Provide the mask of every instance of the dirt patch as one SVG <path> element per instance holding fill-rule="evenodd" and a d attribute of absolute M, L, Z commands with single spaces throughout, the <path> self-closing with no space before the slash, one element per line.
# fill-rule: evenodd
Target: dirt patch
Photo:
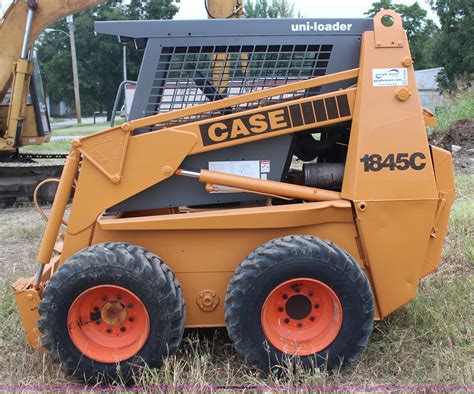
<path fill-rule="evenodd" d="M 474 173 L 474 119 L 466 119 L 454 122 L 447 130 L 439 131 L 434 133 L 429 136 L 429 140 L 430 144 L 443 148 L 453 153 L 453 159 L 457 174 L 458 173 Z"/>

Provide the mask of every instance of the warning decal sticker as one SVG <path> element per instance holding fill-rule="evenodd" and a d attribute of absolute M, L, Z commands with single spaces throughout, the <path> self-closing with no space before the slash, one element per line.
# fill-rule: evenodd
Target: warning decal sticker
<path fill-rule="evenodd" d="M 237 175 L 255 178 L 267 179 L 270 172 L 270 160 L 244 160 L 240 161 L 212 161 L 207 164 L 210 171 L 213 171 Z M 219 191 L 213 191 L 210 193 L 224 193 L 241 192 L 238 190 L 223 186 L 219 186 Z"/>
<path fill-rule="evenodd" d="M 269 173 L 270 171 L 270 160 L 261 160 L 260 163 L 260 172 L 263 173 Z"/>

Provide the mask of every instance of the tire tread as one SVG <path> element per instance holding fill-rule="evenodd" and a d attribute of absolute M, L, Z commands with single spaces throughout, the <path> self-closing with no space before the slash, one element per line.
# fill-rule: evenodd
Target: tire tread
<path fill-rule="evenodd" d="M 145 277 L 152 277 L 160 289 L 159 293 L 166 305 L 171 307 L 169 317 L 171 328 L 168 339 L 168 355 L 174 354 L 179 346 L 184 331 L 185 321 L 185 302 L 181 288 L 172 271 L 162 260 L 144 248 L 123 242 L 116 243 L 109 242 L 94 245 L 83 250 L 72 256 L 63 264 L 59 268 L 49 280 L 44 292 L 39 308 L 38 328 L 41 333 L 41 343 L 48 351 L 52 360 L 61 362 L 63 369 L 67 372 L 76 371 L 77 367 L 75 361 L 70 358 L 58 353 L 52 332 L 58 328 L 51 325 L 53 320 L 49 316 L 55 309 L 57 299 L 67 290 L 63 285 L 67 280 L 79 280 L 84 272 L 97 270 L 97 275 L 101 274 L 100 269 L 105 260 L 107 267 L 113 266 L 123 268 Z"/>
<path fill-rule="evenodd" d="M 225 318 L 228 334 L 234 345 L 235 350 L 244 357 L 246 364 L 252 365 L 255 361 L 240 329 L 239 318 L 243 297 L 253 279 L 280 264 L 282 258 L 304 256 L 316 256 L 325 262 L 334 261 L 352 281 L 356 283 L 361 292 L 361 296 L 366 302 L 367 308 L 364 308 L 362 319 L 365 322 L 361 328 L 360 338 L 352 344 L 350 356 L 343 360 L 343 365 L 350 365 L 355 361 L 366 346 L 373 327 L 373 318 L 374 308 L 372 291 L 366 276 L 355 259 L 348 253 L 330 241 L 317 238 L 313 236 L 291 235 L 274 239 L 254 250 L 237 268 L 229 284 L 225 300 Z"/>

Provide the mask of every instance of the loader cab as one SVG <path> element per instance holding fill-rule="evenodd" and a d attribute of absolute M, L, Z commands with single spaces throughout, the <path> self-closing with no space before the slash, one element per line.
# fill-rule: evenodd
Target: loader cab
<path fill-rule="evenodd" d="M 373 29 L 373 21 L 369 19 L 233 19 L 227 20 L 179 21 L 129 21 L 95 22 L 95 32 L 118 36 L 120 43 L 135 42 L 136 48 L 145 49 L 129 120 L 168 112 L 292 83 L 357 68 L 359 64 L 361 39 L 363 32 Z M 211 151 L 186 158 L 182 166 L 193 170 L 208 169 L 335 190 L 341 190 L 350 126 L 350 122 L 343 122 L 310 132 L 280 136 L 239 146 Z M 173 177 L 113 207 L 112 211 L 129 211 L 180 206 L 202 206 L 226 203 L 256 203 L 265 199 L 254 194 L 229 192 L 208 193 L 198 184 L 186 178 Z M 304 97 L 310 97 L 349 87 L 356 84 L 354 79 L 318 87 L 300 90 L 232 107 L 185 117 L 134 132 L 145 133 L 157 128 L 164 128 L 190 122 L 197 122 L 250 109 L 259 108 Z M 315 115 L 332 120 L 342 118 L 347 110 L 341 97 L 341 102 L 322 100 Z M 310 114 L 304 107 L 290 105 L 287 119 L 293 125 L 311 123 Z M 210 141 L 231 137 L 232 124 L 222 127 L 211 130 Z M 325 179 L 334 181 L 320 183 Z"/>

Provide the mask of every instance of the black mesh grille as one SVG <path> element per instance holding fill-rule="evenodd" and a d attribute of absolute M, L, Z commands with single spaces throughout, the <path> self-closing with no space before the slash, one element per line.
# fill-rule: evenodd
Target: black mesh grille
<path fill-rule="evenodd" d="M 314 77 L 325 75 L 333 45 L 238 45 L 236 46 L 190 46 L 164 47 L 160 56 L 145 114 L 145 116 L 163 113 L 229 97 L 252 92 Z M 260 100 L 225 109 L 182 118 L 159 126 L 168 126 L 179 123 L 194 121 L 210 117 L 276 103 L 298 97 L 313 95 L 319 93 L 319 88 L 314 88 L 309 91 L 297 91 Z"/>

